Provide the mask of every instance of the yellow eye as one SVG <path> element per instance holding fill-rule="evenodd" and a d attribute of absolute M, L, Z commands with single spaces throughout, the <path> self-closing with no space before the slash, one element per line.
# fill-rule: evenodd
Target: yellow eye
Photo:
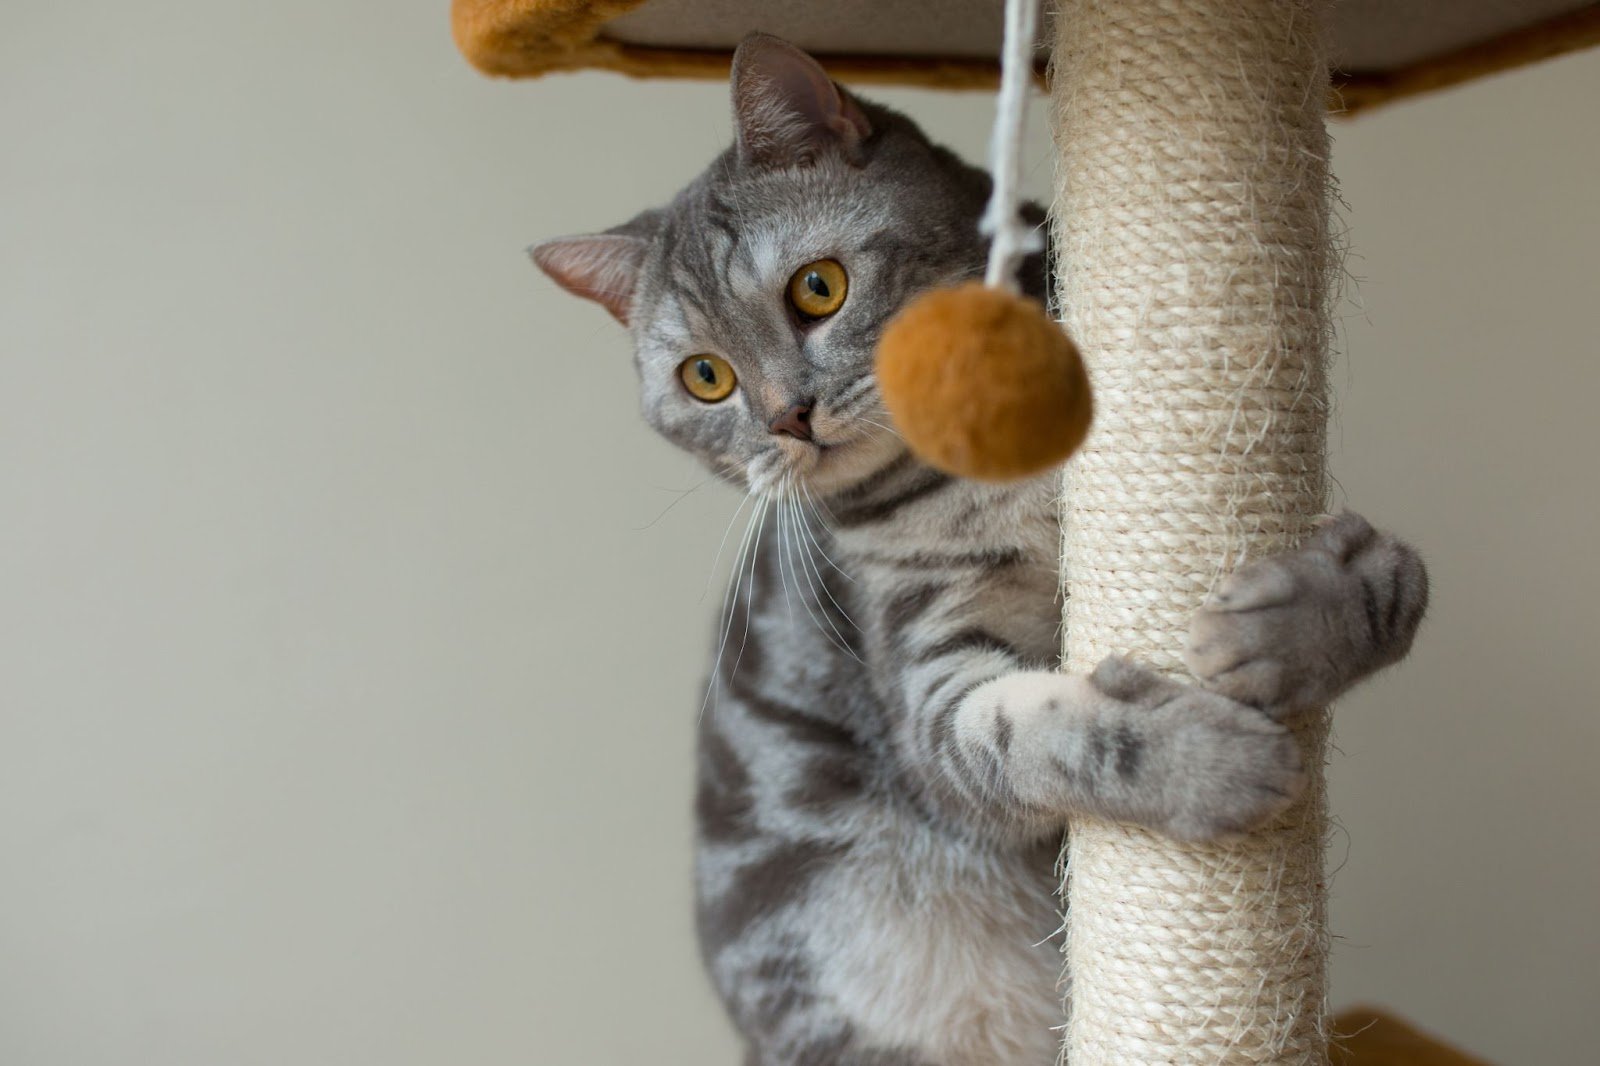
<path fill-rule="evenodd" d="M 788 285 L 788 296 L 793 307 L 802 315 L 810 319 L 824 318 L 837 312 L 844 303 L 848 288 L 848 280 L 844 268 L 837 261 L 826 259 L 807 264 L 794 273 Z"/>
<path fill-rule="evenodd" d="M 732 367 L 723 359 L 715 355 L 704 354 L 690 357 L 680 365 L 679 374 L 686 388 L 695 398 L 708 403 L 715 403 L 726 399 L 734 390 L 737 379 Z"/>

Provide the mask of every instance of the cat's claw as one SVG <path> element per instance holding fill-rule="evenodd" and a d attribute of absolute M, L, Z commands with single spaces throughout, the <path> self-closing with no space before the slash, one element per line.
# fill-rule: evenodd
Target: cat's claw
<path fill-rule="evenodd" d="M 1427 571 L 1414 550 L 1393 536 L 1377 531 L 1358 515 L 1346 513 L 1326 522 L 1301 550 L 1249 563 L 1222 581 L 1192 620 L 1185 660 L 1190 670 L 1208 689 L 1280 717 L 1325 705 L 1365 675 L 1406 655 L 1428 603 Z"/>

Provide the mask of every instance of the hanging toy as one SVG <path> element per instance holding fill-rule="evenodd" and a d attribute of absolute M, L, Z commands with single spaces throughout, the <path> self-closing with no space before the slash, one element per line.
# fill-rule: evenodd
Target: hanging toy
<path fill-rule="evenodd" d="M 895 425 L 913 451 L 933 466 L 962 477 L 1003 482 L 1039 473 L 1066 459 L 1086 438 L 1092 415 L 1090 387 L 1078 349 L 1039 303 L 1020 294 L 1016 277 L 1023 258 L 1043 247 L 1039 236 L 1018 217 L 1022 129 L 1031 76 L 1038 0 L 1007 0 L 1001 85 L 990 151 L 993 189 L 981 226 L 991 240 L 985 280 L 933 290 L 917 298 L 889 322 L 877 346 L 877 375 L 881 392 Z"/>

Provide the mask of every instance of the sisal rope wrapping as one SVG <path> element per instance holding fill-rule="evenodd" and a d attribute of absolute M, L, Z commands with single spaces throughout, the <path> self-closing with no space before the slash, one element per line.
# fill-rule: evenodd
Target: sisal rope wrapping
<path fill-rule="evenodd" d="M 1325 505 L 1326 362 L 1330 268 L 1328 145 L 1322 113 L 1328 85 L 1321 0 L 1063 0 L 1054 59 L 1055 126 L 1059 157 L 1055 224 L 1063 321 L 1086 355 L 1097 400 L 1097 423 L 1064 477 L 1065 665 L 1084 672 L 1109 653 L 1123 653 L 1175 675 L 1191 614 L 1217 580 L 1244 559 L 1292 547 Z M 1066 1054 L 1071 1065 L 1327 1063 L 1324 1011 L 1327 943 L 1324 876 L 1326 715 L 1303 722 L 1301 736 L 1312 781 L 1306 796 L 1273 826 L 1232 844 L 1180 845 L 1130 826 L 1075 820 L 1065 854 L 1069 1001 Z"/>

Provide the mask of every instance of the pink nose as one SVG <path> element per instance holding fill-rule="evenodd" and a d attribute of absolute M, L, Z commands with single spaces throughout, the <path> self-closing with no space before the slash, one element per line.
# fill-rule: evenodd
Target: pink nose
<path fill-rule="evenodd" d="M 772 434 L 786 434 L 803 441 L 813 440 L 810 424 L 811 405 L 798 403 L 791 406 L 768 425 Z"/>

